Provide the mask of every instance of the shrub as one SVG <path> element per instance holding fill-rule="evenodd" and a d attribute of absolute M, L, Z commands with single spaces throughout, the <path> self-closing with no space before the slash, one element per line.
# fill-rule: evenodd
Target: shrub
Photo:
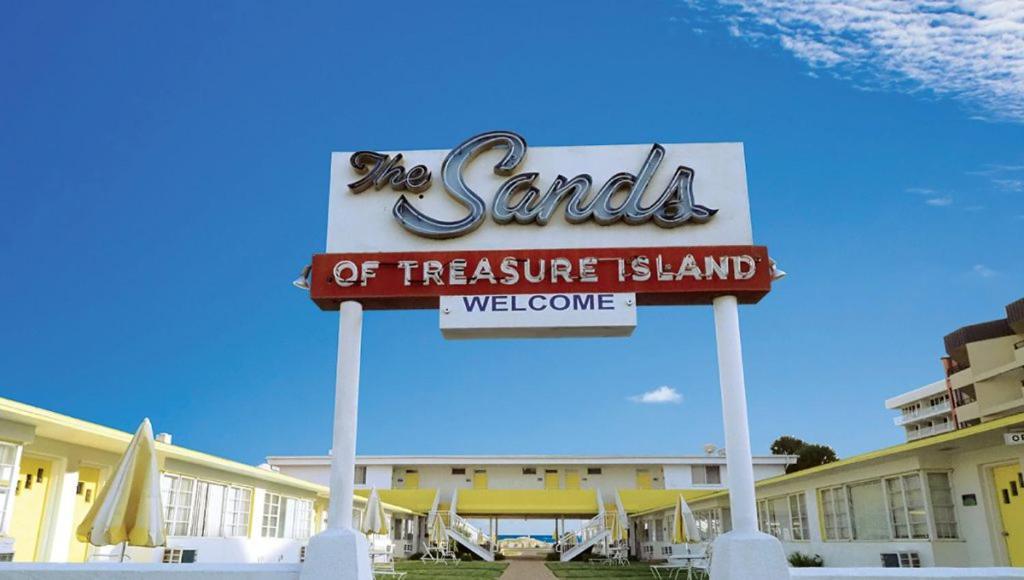
<path fill-rule="evenodd" d="M 793 567 L 823 567 L 824 563 L 823 558 L 819 555 L 807 555 L 800 552 L 794 552 L 788 556 L 789 564 Z"/>

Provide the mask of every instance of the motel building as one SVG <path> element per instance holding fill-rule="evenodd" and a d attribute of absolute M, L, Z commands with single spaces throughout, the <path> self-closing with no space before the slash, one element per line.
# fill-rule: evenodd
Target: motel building
<path fill-rule="evenodd" d="M 356 493 L 364 497 L 374 488 L 387 503 L 428 515 L 426 522 L 441 516 L 451 530 L 450 537 L 485 560 L 493 560 L 503 521 L 545 520 L 559 536 L 569 536 L 559 549 L 562 561 L 569 561 L 593 547 L 604 549 L 606 525 L 599 514 L 613 514 L 622 509 L 629 516 L 657 508 L 673 506 L 678 494 L 691 499 L 726 489 L 729 478 L 724 455 L 709 447 L 707 454 L 691 456 L 585 456 L 525 455 L 495 456 L 469 455 L 445 456 L 356 456 Z M 330 475 L 330 456 L 269 456 L 266 463 L 281 473 L 325 485 Z M 788 456 L 759 456 L 754 458 L 755 478 L 766 478 L 781 475 L 796 458 Z M 396 547 L 395 555 L 409 556 L 415 547 L 408 543 Z M 658 523 L 666 530 L 670 530 L 671 518 Z"/>
<path fill-rule="evenodd" d="M 308 538 L 323 528 L 329 488 L 266 468 L 242 464 L 174 445 L 169 434 L 157 435 L 157 450 L 161 465 L 162 502 L 168 539 L 166 548 L 127 548 L 126 561 L 182 563 L 300 563 Z M 75 529 L 90 509 L 131 439 L 131 434 L 20 403 L 0 398 L 0 577 L 4 577 L 3 562 L 119 562 L 121 546 L 93 547 L 75 539 Z M 418 515 L 410 510 L 384 503 L 389 519 L 415 521 Z M 354 501 L 353 519 L 360 519 L 367 500 L 359 496 Z M 370 538 L 380 544 L 386 539 Z"/>

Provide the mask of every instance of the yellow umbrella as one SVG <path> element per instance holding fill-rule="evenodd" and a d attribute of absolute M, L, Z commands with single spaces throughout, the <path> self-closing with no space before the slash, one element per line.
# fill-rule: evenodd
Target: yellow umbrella
<path fill-rule="evenodd" d="M 159 466 L 152 428 L 149 419 L 144 419 L 119 462 L 112 476 L 101 491 L 92 507 L 75 532 L 79 540 L 97 546 L 103 546 L 123 543 L 127 546 L 150 547 L 166 546 L 166 540 L 161 499 Z"/>
<path fill-rule="evenodd" d="M 372 534 L 387 535 L 389 532 L 387 521 L 387 517 L 385 513 L 376 488 L 373 488 L 367 502 L 364 514 L 361 523 L 360 530 L 365 534 Z"/>
<path fill-rule="evenodd" d="M 673 527 L 673 543 L 678 544 L 699 540 L 699 531 L 694 517 L 691 510 L 682 494 L 680 494 L 676 502 L 675 507 Z"/>
<path fill-rule="evenodd" d="M 623 524 L 622 520 L 617 512 L 611 514 L 610 538 L 612 542 L 622 542 L 628 540 L 628 530 L 627 526 Z"/>

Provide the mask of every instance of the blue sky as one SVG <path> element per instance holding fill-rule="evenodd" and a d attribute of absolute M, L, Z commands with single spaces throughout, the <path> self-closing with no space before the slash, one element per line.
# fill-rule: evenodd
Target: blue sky
<path fill-rule="evenodd" d="M 324 454 L 330 445 L 337 316 L 320 311 L 288 283 L 325 239 L 329 156 L 332 150 L 445 148 L 486 129 L 514 129 L 535 145 L 719 141 L 745 142 L 755 236 L 790 274 L 760 305 L 741 310 L 753 443 L 759 453 L 780 433 L 830 443 L 844 456 L 899 441 L 882 400 L 939 378 L 943 335 L 961 325 L 1002 316 L 1002 306 L 1024 294 L 1024 127 L 1023 16 L 997 12 L 923 16 L 926 23 L 950 17 L 955 33 L 915 36 L 913 4 L 891 14 L 842 14 L 843 7 L 821 0 L 788 12 L 769 0 L 724 3 L 619 2 L 387 3 L 0 2 L 0 303 L 0 395 L 130 431 L 145 415 L 182 445 L 256 464 L 267 454 Z M 361 453 L 699 453 L 704 443 L 723 443 L 710 308 L 643 309 L 633 339 L 538 341 L 445 342 L 434 312 L 373 312 L 366 316 L 359 442 Z M 630 399 L 664 385 L 676 390 L 683 401 L 649 405 Z M 468 427 L 458 436 L 438 438 L 428 424 L 462 418 Z"/>

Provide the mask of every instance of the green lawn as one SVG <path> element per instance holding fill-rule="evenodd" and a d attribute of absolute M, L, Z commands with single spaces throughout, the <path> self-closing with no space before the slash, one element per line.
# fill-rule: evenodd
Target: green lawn
<path fill-rule="evenodd" d="M 395 566 L 397 571 L 407 572 L 406 580 L 411 580 L 423 578 L 460 580 L 465 579 L 498 579 L 507 567 L 508 562 L 495 562 L 469 561 L 461 562 L 457 565 L 450 563 L 446 565 L 432 562 L 413 561 L 409 562 L 398 561 Z"/>
<path fill-rule="evenodd" d="M 631 563 L 627 566 L 612 566 L 583 563 L 564 563 L 548 562 L 547 566 L 556 577 L 563 578 L 583 579 L 624 580 L 639 578 L 653 578 L 649 563 Z M 685 579 L 685 574 L 680 577 Z"/>

